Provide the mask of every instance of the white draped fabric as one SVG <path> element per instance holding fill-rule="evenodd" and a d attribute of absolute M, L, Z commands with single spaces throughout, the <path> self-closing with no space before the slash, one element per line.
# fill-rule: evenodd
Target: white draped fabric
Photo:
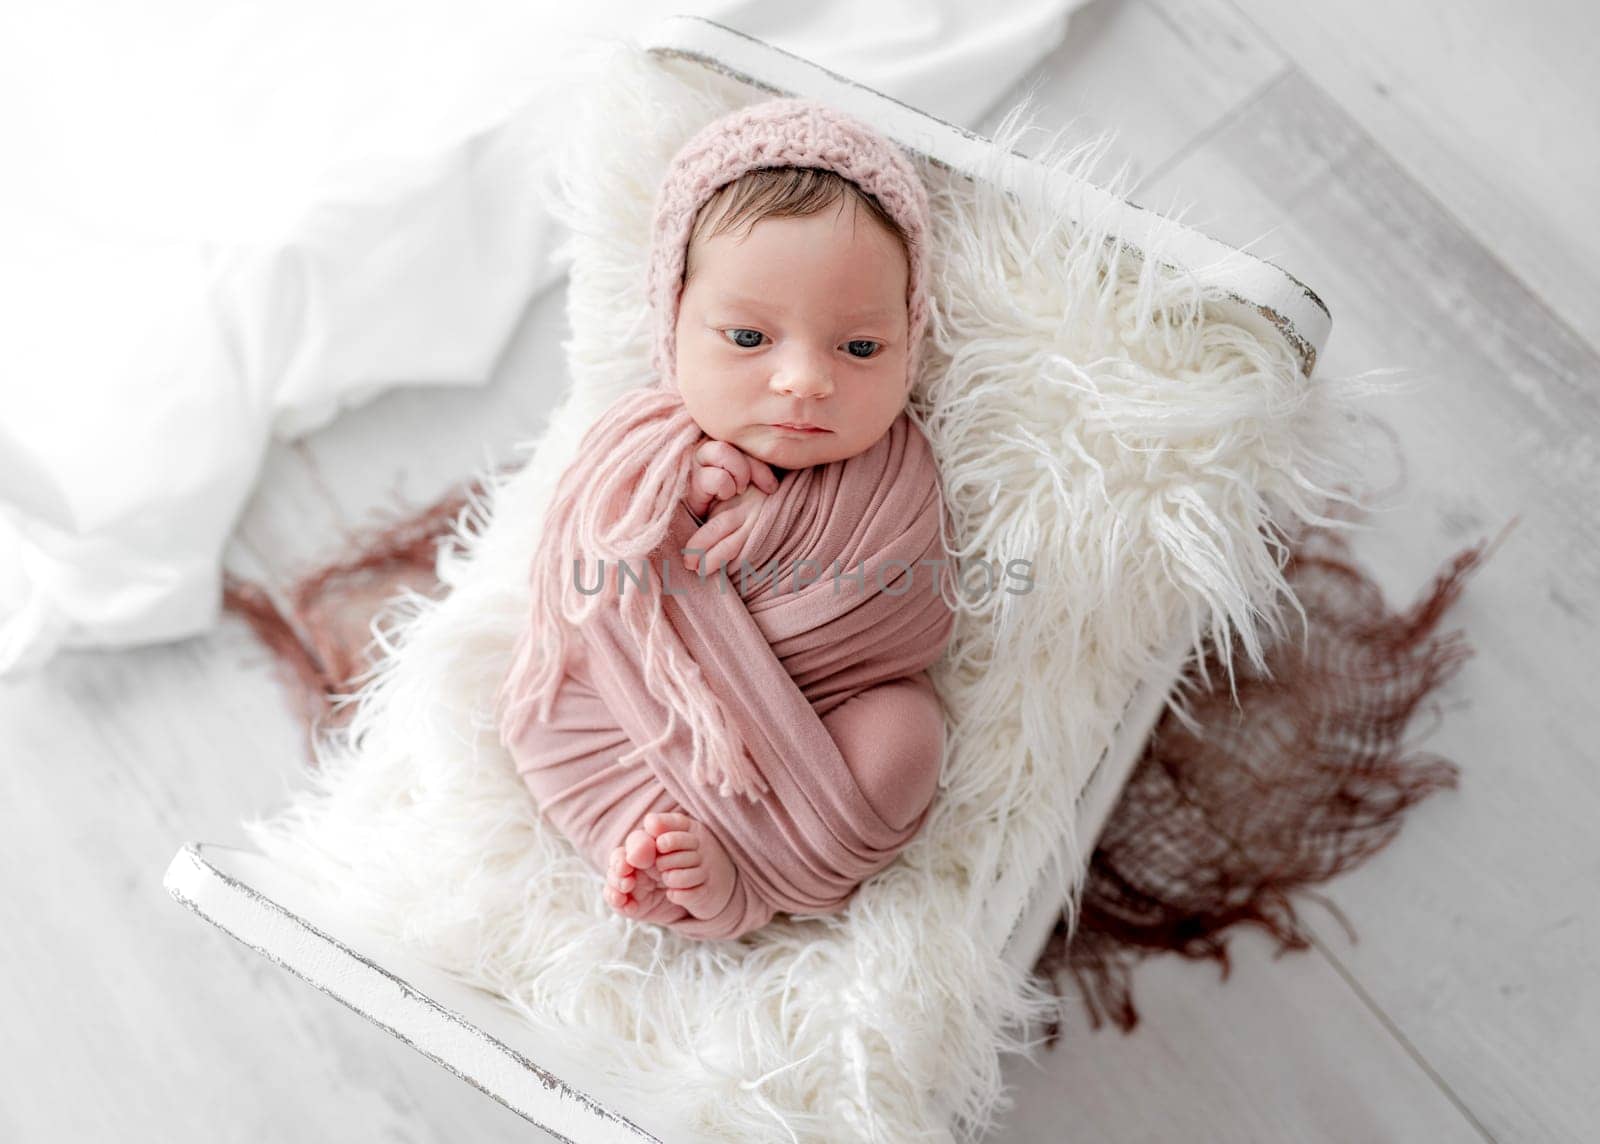
<path fill-rule="evenodd" d="M 547 134 L 562 113 L 561 90 L 594 38 L 641 26 L 671 9 L 634 0 L 556 6 L 497 0 L 383 4 L 345 0 L 166 0 L 131 6 L 66 2 L 0 11 L 0 137 L 11 160 L 0 186 L 0 641 L 0 675 L 44 662 L 59 647 L 120 646 L 178 638 L 208 628 L 219 613 L 221 555 L 272 438 L 293 439 L 391 386 L 483 384 L 531 298 L 564 278 L 551 256 L 564 237 L 537 194 Z M 852 4 L 723 1 L 679 6 L 816 61 L 952 123 L 971 127 L 1062 38 L 1074 0 Z"/>

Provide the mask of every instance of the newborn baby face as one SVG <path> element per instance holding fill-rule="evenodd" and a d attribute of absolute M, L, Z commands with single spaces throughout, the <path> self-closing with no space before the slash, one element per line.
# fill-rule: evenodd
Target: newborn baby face
<path fill-rule="evenodd" d="M 858 455 L 880 440 L 904 408 L 908 395 L 908 259 L 900 241 L 848 195 L 838 204 L 806 217 L 763 217 L 744 234 L 740 227 L 693 244 L 676 326 L 676 378 L 688 412 L 708 436 L 733 444 L 747 454 L 784 470 L 824 464 Z M 818 425 L 816 433 L 780 427 L 784 422 Z"/>

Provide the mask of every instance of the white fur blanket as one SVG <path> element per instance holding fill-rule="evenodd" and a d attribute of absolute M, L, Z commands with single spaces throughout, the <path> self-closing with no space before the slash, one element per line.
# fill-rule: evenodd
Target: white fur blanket
<path fill-rule="evenodd" d="M 1036 871 L 1074 827 L 1074 799 L 1115 728 L 1125 701 L 1176 631 L 1258 649 L 1292 617 L 1283 577 L 1284 527 L 1314 518 L 1354 480 L 1354 397 L 1370 390 L 1346 381 L 1302 378 L 1288 343 L 1226 323 L 1194 280 L 1158 267 L 1159 242 L 1144 261 L 1118 256 L 1099 225 L 1070 229 L 995 190 L 920 161 L 934 216 L 929 364 L 911 407 L 938 455 L 961 560 L 1033 560 L 1031 593 L 993 593 L 962 612 L 947 657 L 931 672 L 952 720 L 945 772 L 927 829 L 837 917 L 780 920 L 736 943 L 700 943 L 619 916 L 602 901 L 600 879 L 540 818 L 496 739 L 491 703 L 527 608 L 527 574 L 544 506 L 583 429 L 621 390 L 647 379 L 649 334 L 643 288 L 654 187 L 672 153 L 702 123 L 760 94 L 692 64 L 658 61 L 624 43 L 577 108 L 555 205 L 570 228 L 571 386 L 522 470 L 494 484 L 439 559 L 445 598 L 401 597 L 378 626 L 384 659 L 362 691 L 349 734 L 322 744 L 319 769 L 281 814 L 244 825 L 261 850 L 320 885 L 352 920 L 406 944 L 463 979 L 499 993 L 652 1106 L 673 1108 L 707 1140 L 916 1141 L 980 1134 L 1005 1107 L 998 1053 L 1023 1047 L 1008 1026 L 1050 1013 L 1055 1001 L 979 937 L 984 894 L 1002 870 Z M 1086 172 L 1098 153 L 1048 146 L 1041 163 Z M 995 154 L 1020 147 L 1020 106 L 1000 131 Z"/>

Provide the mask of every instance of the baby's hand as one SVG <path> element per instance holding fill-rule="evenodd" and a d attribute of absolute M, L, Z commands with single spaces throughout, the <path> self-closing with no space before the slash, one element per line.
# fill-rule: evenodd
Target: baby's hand
<path fill-rule="evenodd" d="M 769 494 L 752 484 L 731 499 L 716 506 L 714 513 L 688 540 L 684 557 L 685 567 L 698 572 L 703 577 L 714 573 L 739 556 Z"/>
<path fill-rule="evenodd" d="M 753 482 L 761 492 L 770 494 L 776 491 L 779 483 L 769 466 L 757 459 L 750 457 L 731 444 L 707 437 L 696 449 L 685 504 L 696 517 L 705 517 L 712 504 L 744 493 Z"/>

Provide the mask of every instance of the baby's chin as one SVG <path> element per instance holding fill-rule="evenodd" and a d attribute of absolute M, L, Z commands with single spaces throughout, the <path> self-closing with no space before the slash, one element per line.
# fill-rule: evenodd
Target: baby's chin
<path fill-rule="evenodd" d="M 736 442 L 741 451 L 766 463 L 771 467 L 791 470 L 824 464 L 845 458 L 850 451 L 842 448 L 837 434 L 802 436 L 789 435 L 777 430 L 765 427 L 758 427 L 748 432 L 742 440 Z"/>

